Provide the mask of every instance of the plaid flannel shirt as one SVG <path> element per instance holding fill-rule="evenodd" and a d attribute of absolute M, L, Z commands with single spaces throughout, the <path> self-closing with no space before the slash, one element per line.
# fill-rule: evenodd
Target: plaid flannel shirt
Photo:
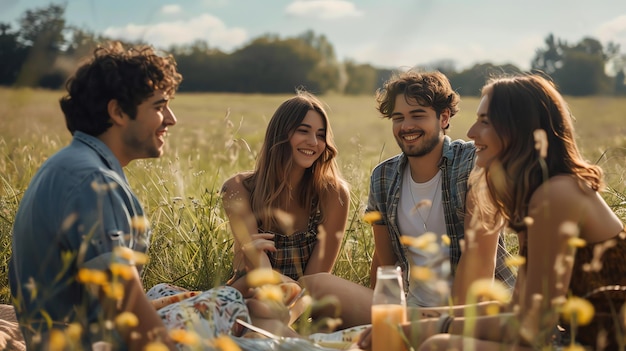
<path fill-rule="evenodd" d="M 442 172 L 442 198 L 447 234 L 450 239 L 450 263 L 452 272 L 454 276 L 461 254 L 460 242 L 464 237 L 465 200 L 469 175 L 474 165 L 475 153 L 474 143 L 461 140 L 452 141 L 449 137 L 445 135 L 442 158 L 438 166 Z M 387 225 L 394 253 L 398 259 L 397 264 L 402 268 L 405 292 L 408 292 L 410 268 L 407 257 L 407 248 L 400 243 L 400 232 L 397 219 L 397 210 L 399 202 L 404 168 L 407 164 L 408 158 L 402 153 L 382 162 L 374 168 L 370 181 L 370 191 L 366 212 L 379 211 L 382 219 L 374 224 Z M 498 241 L 495 276 L 510 288 L 514 285 L 516 277 L 512 270 L 504 264 L 505 258 L 510 255 L 505 248 L 501 234 Z"/>

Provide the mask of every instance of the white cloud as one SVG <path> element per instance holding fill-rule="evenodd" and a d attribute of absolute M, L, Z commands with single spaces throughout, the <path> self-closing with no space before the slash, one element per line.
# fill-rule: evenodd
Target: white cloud
<path fill-rule="evenodd" d="M 604 23 L 598 27 L 595 31 L 595 35 L 604 45 L 610 41 L 621 45 L 621 51 L 623 52 L 626 48 L 626 15 L 622 15 Z"/>
<path fill-rule="evenodd" d="M 524 71 L 530 70 L 531 66 L 531 62 L 536 54 L 536 50 L 544 46 L 544 38 L 539 35 L 530 35 L 528 36 L 513 38 L 510 41 L 494 47 L 484 43 L 469 43 L 457 47 L 449 48 L 453 52 L 449 52 L 447 56 L 440 56 L 456 59 L 459 69 L 471 68 L 474 64 L 490 63 L 496 65 L 512 64 Z"/>
<path fill-rule="evenodd" d="M 363 13 L 357 9 L 354 3 L 344 0 L 296 0 L 286 7 L 285 11 L 288 15 L 292 15 L 298 17 L 305 17 L 329 20 L 351 17 L 357 17 L 362 15 Z"/>
<path fill-rule="evenodd" d="M 529 70 L 531 61 L 537 48 L 543 46 L 543 38 L 539 36 L 529 36 L 517 39 L 493 48 L 486 43 L 467 41 L 461 43 L 441 41 L 434 43 L 426 43 L 420 44 L 415 41 L 404 40 L 400 42 L 393 39 L 374 42 L 359 46 L 353 46 L 349 57 L 359 63 L 370 63 L 374 66 L 395 69 L 404 69 L 419 65 L 431 64 L 441 60 L 451 60 L 455 62 L 457 71 L 469 68 L 478 63 L 491 63 L 495 65 L 500 65 L 510 63 L 523 70 Z"/>
<path fill-rule="evenodd" d="M 174 4 L 170 4 L 172 5 L 164 5 L 161 9 L 161 13 L 166 14 L 177 14 L 182 12 L 182 9 L 180 5 Z"/>
<path fill-rule="evenodd" d="M 143 40 L 152 45 L 157 47 L 166 48 L 174 44 L 179 45 L 192 43 L 197 40 L 206 40 L 210 48 L 218 48 L 224 51 L 229 51 L 245 43 L 248 39 L 248 35 L 246 30 L 242 28 L 227 28 L 225 24 L 218 18 L 209 14 L 203 14 L 199 16 L 191 19 L 157 23 L 148 25 L 142 25 L 130 24 L 123 27 L 112 27 L 105 29 L 103 34 L 115 39 L 134 40 Z"/>
<path fill-rule="evenodd" d="M 230 0 L 202 0 L 200 3 L 205 6 L 213 7 L 215 6 L 219 6 L 219 7 L 223 6 L 228 5 L 229 1 Z"/>

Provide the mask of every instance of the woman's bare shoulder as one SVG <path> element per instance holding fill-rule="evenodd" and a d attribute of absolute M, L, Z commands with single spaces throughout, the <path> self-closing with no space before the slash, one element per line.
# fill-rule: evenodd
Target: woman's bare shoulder
<path fill-rule="evenodd" d="M 246 172 L 241 172 L 234 175 L 227 179 L 223 184 L 221 189 L 221 193 L 223 194 L 228 192 L 246 190 L 245 186 L 243 184 L 244 180 L 250 177 L 254 173 L 251 171 L 244 171 Z"/>
<path fill-rule="evenodd" d="M 338 196 L 343 202 L 343 200 L 348 201 L 350 197 L 350 190 L 349 185 L 348 183 L 344 181 L 339 181 L 341 182 L 338 182 L 336 187 L 327 187 L 325 191 L 326 191 L 327 198 L 332 199 L 337 197 Z"/>
<path fill-rule="evenodd" d="M 321 201 L 319 205 L 322 210 L 331 213 L 337 211 L 341 211 L 349 208 L 350 204 L 350 193 L 349 186 L 344 182 L 339 182 L 337 186 L 324 188 L 320 196 Z"/>
<path fill-rule="evenodd" d="M 589 242 L 597 242 L 614 236 L 624 229 L 624 225 L 607 204 L 600 194 L 589 186 L 572 176 L 559 176 L 551 178 L 539 187 L 532 196 L 529 207 L 529 214 L 534 215 L 546 214 L 554 220 L 569 221 L 579 224 L 580 236 Z"/>
<path fill-rule="evenodd" d="M 596 196 L 596 191 L 573 176 L 569 175 L 558 175 L 552 177 L 545 181 L 542 185 L 538 187 L 532 195 L 530 201 L 530 206 L 548 201 L 551 203 L 556 202 L 566 206 L 568 204 L 564 202 L 573 201 L 577 201 Z"/>
<path fill-rule="evenodd" d="M 350 189 L 349 184 L 345 181 L 341 181 L 340 183 L 339 181 L 338 191 L 342 198 L 347 197 L 345 198 L 349 198 L 350 194 Z"/>

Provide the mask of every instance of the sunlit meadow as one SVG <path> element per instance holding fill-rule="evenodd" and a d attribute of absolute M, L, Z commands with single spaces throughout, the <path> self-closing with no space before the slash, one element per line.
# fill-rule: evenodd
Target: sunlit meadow
<path fill-rule="evenodd" d="M 171 105 L 179 123 L 170 130 L 163 158 L 135 161 L 125 170 L 131 185 L 142 202 L 153 228 L 153 236 L 149 262 L 142 277 L 147 288 L 161 282 L 168 282 L 194 290 L 204 290 L 225 282 L 230 272 L 232 253 L 232 240 L 228 223 L 221 207 L 218 193 L 223 181 L 234 173 L 252 168 L 264 134 L 265 127 L 275 108 L 289 96 L 284 95 L 197 94 L 178 94 Z M 58 102 L 63 92 L 57 91 L 0 89 L 0 232 L 0 303 L 10 303 L 6 265 L 10 255 L 10 229 L 20 199 L 30 179 L 45 159 L 71 141 Z M 369 285 L 369 268 L 373 246 L 371 227 L 361 218 L 367 199 L 370 172 L 378 162 L 397 153 L 398 148 L 391 134 L 391 123 L 377 116 L 373 96 L 350 97 L 333 95 L 320 97 L 327 105 L 336 143 L 339 150 L 338 162 L 343 175 L 351 185 L 350 215 L 335 274 L 365 285 Z M 626 127 L 623 122 L 626 98 L 567 98 L 575 117 L 579 143 L 586 158 L 604 167 L 609 187 L 604 196 L 621 218 L 626 219 L 626 185 L 624 180 L 626 164 Z M 452 138 L 466 138 L 465 133 L 475 118 L 478 98 L 463 98 L 460 113 L 452 119 L 452 126 L 448 133 Z M 511 249 L 515 251 L 515 240 L 512 236 L 507 239 Z"/>

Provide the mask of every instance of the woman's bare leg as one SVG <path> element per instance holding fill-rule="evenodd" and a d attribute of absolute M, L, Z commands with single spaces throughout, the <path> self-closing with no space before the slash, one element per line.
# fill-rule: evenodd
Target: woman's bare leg
<path fill-rule="evenodd" d="M 361 285 L 328 273 L 319 273 L 301 277 L 298 282 L 307 289 L 314 300 L 319 301 L 325 298 L 334 297 L 338 306 L 329 305 L 327 310 L 321 312 L 321 314 L 329 316 L 336 315 L 336 311 L 330 310 L 336 307 L 339 308 L 339 316 L 342 320 L 341 328 L 347 328 L 371 323 L 371 306 L 373 295 L 373 290 Z"/>

